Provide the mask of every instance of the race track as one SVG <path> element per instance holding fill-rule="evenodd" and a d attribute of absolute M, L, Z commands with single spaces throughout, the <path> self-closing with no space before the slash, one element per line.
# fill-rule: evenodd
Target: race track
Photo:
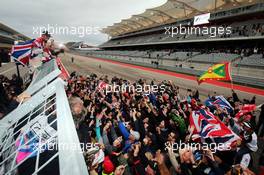
<path fill-rule="evenodd" d="M 65 55 L 61 55 L 62 60 L 65 66 L 70 72 L 75 71 L 79 74 L 85 75 L 95 73 L 100 76 L 104 75 L 108 75 L 110 77 L 116 76 L 131 80 L 131 81 L 136 80 L 140 78 L 145 79 L 149 82 L 153 79 L 157 81 L 168 80 L 172 80 L 175 84 L 181 88 L 181 93 L 186 95 L 186 89 L 194 89 L 192 90 L 199 89 L 200 94 L 203 101 L 209 94 L 213 94 L 215 92 L 220 95 L 231 96 L 231 89 L 226 87 L 221 87 L 221 85 L 216 85 L 204 83 L 199 86 L 195 80 L 196 79 L 185 78 L 182 76 L 178 76 L 170 72 L 157 70 L 153 69 L 145 69 L 141 67 L 139 68 L 136 66 L 106 60 L 87 57 L 66 53 Z M 257 104 L 264 103 L 264 89 L 259 89 L 251 88 L 240 86 L 235 86 L 242 89 L 243 90 L 235 90 L 239 96 L 241 100 L 246 99 L 251 99 L 255 94 L 257 98 Z M 74 63 L 71 63 L 71 57 L 74 57 Z M 244 91 L 243 89 L 249 89 L 253 92 L 248 91 Z M 101 68 L 98 66 L 101 65 Z"/>

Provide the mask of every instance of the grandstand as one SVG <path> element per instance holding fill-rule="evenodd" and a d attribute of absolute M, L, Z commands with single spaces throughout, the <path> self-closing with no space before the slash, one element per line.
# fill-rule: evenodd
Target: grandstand
<path fill-rule="evenodd" d="M 121 23 L 116 23 L 112 26 L 107 27 L 102 30 L 113 38 L 107 42 L 100 46 L 104 48 L 131 46 L 151 44 L 151 45 L 158 44 L 178 43 L 198 41 L 203 40 L 203 42 L 207 40 L 223 40 L 246 39 L 246 37 L 253 37 L 256 39 L 262 38 L 263 34 L 263 26 L 264 22 L 262 17 L 263 7 L 263 3 L 260 1 L 248 1 L 244 0 L 238 1 L 183 1 L 168 0 L 164 5 L 151 9 L 146 10 L 143 14 L 133 15 L 130 19 L 122 20 Z M 218 35 L 214 37 L 210 37 L 210 35 L 196 34 L 188 34 L 184 35 L 180 34 L 172 37 L 164 35 L 166 33 L 164 29 L 171 27 L 188 26 L 192 26 L 193 22 L 193 17 L 196 15 L 211 12 L 210 23 L 203 26 L 212 27 L 222 26 L 231 27 L 232 33 L 227 35 L 225 34 Z M 140 26 L 137 24 L 143 24 Z"/>
<path fill-rule="evenodd" d="M 175 71 L 194 75 L 198 75 L 212 64 L 227 61 L 232 62 L 234 79 L 236 83 L 240 83 L 255 86 L 256 82 L 260 82 L 257 86 L 264 87 L 263 71 L 264 65 L 264 50 L 263 46 L 264 40 L 264 20 L 263 16 L 264 8 L 264 3 L 258 0 L 252 1 L 245 0 L 235 1 L 223 1 L 219 0 L 215 1 L 182 1 L 168 0 L 164 5 L 151 9 L 147 9 L 143 14 L 134 15 L 130 18 L 103 29 L 102 31 L 112 38 L 101 45 L 100 50 L 92 51 L 84 51 L 78 52 L 84 55 L 113 59 L 124 62 Z M 213 28 L 222 27 L 230 29 L 230 33 L 216 33 L 212 38 L 212 33 L 205 34 L 203 33 L 191 33 L 183 34 L 179 32 L 176 34 L 168 33 L 168 29 L 176 28 L 180 31 L 182 26 L 187 28 L 196 27 L 202 28 L 206 27 L 209 31 Z M 196 26 L 194 26 L 194 17 L 205 13 L 210 13 L 209 23 Z M 244 78 L 250 80 L 245 82 Z"/>
<path fill-rule="evenodd" d="M 14 41 L 18 40 L 22 40 L 22 41 L 30 39 L 30 38 L 18 32 L 11 28 L 6 25 L 5 25 L 2 23 L 0 23 L 0 48 L 11 48 L 11 47 L 14 43 Z"/>
<path fill-rule="evenodd" d="M 23 41 L 31 39 L 26 36 L 5 25 L 2 23 L 0 23 L 0 62 L 7 62 L 9 61 L 9 57 L 8 54 L 11 48 L 14 43 L 14 41 Z"/>

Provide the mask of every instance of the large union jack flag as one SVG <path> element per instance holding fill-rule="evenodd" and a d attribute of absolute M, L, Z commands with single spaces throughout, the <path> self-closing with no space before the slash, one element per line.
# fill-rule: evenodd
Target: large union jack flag
<path fill-rule="evenodd" d="M 27 65 L 29 62 L 30 57 L 31 57 L 32 48 L 33 44 L 34 40 L 35 39 L 24 42 L 21 42 L 17 44 L 16 44 L 12 47 L 11 54 L 11 58 L 15 60 L 17 62 L 23 65 Z"/>
<path fill-rule="evenodd" d="M 200 138 L 202 142 L 208 142 L 217 144 L 217 145 L 221 144 L 221 149 L 224 150 L 230 149 L 231 146 L 238 140 L 240 140 L 240 137 L 238 136 L 222 122 L 215 116 L 210 112 L 204 109 L 200 109 L 192 112 L 190 116 L 190 126 L 194 128 L 194 130 L 193 134 L 199 135 Z"/>

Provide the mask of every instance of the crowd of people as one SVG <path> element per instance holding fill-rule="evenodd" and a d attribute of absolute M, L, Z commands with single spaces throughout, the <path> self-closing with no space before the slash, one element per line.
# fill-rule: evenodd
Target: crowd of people
<path fill-rule="evenodd" d="M 256 47 L 234 47 L 232 48 L 228 46 L 217 46 L 214 48 L 210 48 L 204 47 L 206 48 L 187 49 L 182 48 L 172 49 L 159 50 L 157 49 L 147 50 L 145 56 L 142 56 L 148 58 L 153 58 L 162 59 L 163 57 L 168 55 L 169 56 L 173 54 L 175 52 L 186 52 L 186 56 L 189 58 L 193 57 L 198 52 L 200 52 L 200 54 L 221 53 L 225 53 L 236 54 L 241 56 L 241 58 L 250 56 L 256 54 L 262 55 L 262 58 L 264 58 L 264 49 L 262 46 L 258 45 L 254 46 Z M 156 51 L 162 52 L 159 54 L 153 54 L 153 52 L 157 52 Z M 178 60 L 182 59 L 177 57 L 174 59 Z M 163 54 L 161 53 L 164 52 Z"/>
<path fill-rule="evenodd" d="M 4 117 L 7 114 L 16 108 L 18 104 L 18 100 L 17 99 L 19 94 L 21 94 L 24 87 L 23 80 L 15 74 L 13 74 L 11 79 L 9 79 L 5 76 L 4 75 L 0 75 L 0 119 Z"/>
<path fill-rule="evenodd" d="M 84 147 L 84 154 L 89 173 L 93 175 L 99 174 L 130 175 L 148 174 L 149 175 L 159 174 L 164 175 L 172 174 L 183 175 L 203 175 L 208 174 L 213 175 L 230 174 L 234 175 L 245 174 L 250 175 L 256 173 L 263 174 L 264 159 L 263 154 L 253 162 L 253 157 L 257 151 L 260 152 L 257 141 L 263 137 L 263 131 L 264 105 L 256 106 L 255 103 L 256 98 L 248 99 L 240 99 L 234 90 L 227 99 L 234 109 L 232 113 L 215 104 L 209 108 L 200 99 L 199 91 L 187 89 L 186 94 L 180 94 L 179 89 L 172 81 L 155 82 L 155 81 L 148 82 L 142 79 L 134 82 L 124 79 L 116 77 L 110 78 L 106 76 L 100 77 L 94 74 L 87 76 L 80 76 L 75 73 L 72 73 L 66 89 L 77 132 L 81 143 L 96 146 L 89 148 Z M 211 112 L 234 133 L 235 133 L 241 138 L 232 145 L 230 150 L 221 151 L 217 150 L 198 148 L 199 149 L 187 148 L 174 149 L 175 144 L 180 143 L 196 143 L 200 144 L 204 143 L 202 136 L 198 140 L 194 138 L 194 129 L 190 123 L 190 116 L 192 112 L 200 109 L 204 109 Z M 148 83 L 159 86 L 164 85 L 164 90 L 139 92 L 128 88 L 114 89 L 110 92 L 106 90 L 113 84 L 121 86 L 143 86 Z M 259 122 L 255 123 L 256 111 L 260 110 Z M 217 94 L 212 94 L 209 98 L 214 99 Z M 213 141 L 206 140 L 205 142 L 212 143 Z M 252 107 L 246 109 L 247 105 Z M 260 136 L 256 135 L 260 132 Z"/>
<path fill-rule="evenodd" d="M 2 63 L 7 62 L 9 62 L 9 58 L 8 51 L 3 49 L 0 49 L 0 67 L 2 67 Z"/>
<path fill-rule="evenodd" d="M 248 37 L 252 35 L 252 34 L 254 35 L 263 36 L 264 34 L 264 24 L 260 23 L 256 23 L 254 24 L 249 26 L 245 25 L 236 27 L 233 31 L 232 33 L 238 33 L 239 36 L 243 36 Z"/>
<path fill-rule="evenodd" d="M 264 174 L 264 154 L 257 142 L 264 139 L 264 104 L 257 106 L 255 96 L 250 99 L 240 99 L 235 91 L 230 92 L 230 97 L 226 97 L 227 102 L 232 106 L 231 112 L 221 105 L 213 104 L 209 105 L 202 101 L 198 90 L 187 89 L 186 94 L 180 93 L 180 88 L 171 81 L 149 81 L 142 79 L 133 82 L 125 79 L 116 77 L 110 78 L 106 76 L 99 77 L 95 74 L 84 76 L 78 75 L 74 71 L 69 78 L 66 90 L 76 130 L 82 147 L 89 174 L 137 175 L 141 174 L 154 175 L 166 175 L 170 174 L 183 175 L 241 175 Z M 229 145 L 230 149 L 221 150 L 217 148 L 203 148 L 204 143 L 210 144 L 221 142 L 225 144 L 226 140 L 217 141 L 209 137 L 205 139 L 204 134 L 208 134 L 197 130 L 191 120 L 194 112 L 200 110 L 208 112 L 215 117 L 217 121 L 223 125 L 239 138 Z M 14 74 L 11 80 L 0 75 L 0 119 L 17 107 L 19 103 L 18 96 L 24 88 L 23 81 Z M 35 58 L 31 60 L 33 66 L 36 65 L 34 59 L 43 64 L 56 57 L 53 47 L 53 41 L 47 42 L 50 36 L 48 33 L 43 33 L 42 37 L 35 41 L 33 52 Z M 195 143 L 201 146 L 197 147 L 183 147 L 174 148 L 181 143 L 188 145 Z M 211 101 L 216 99 L 217 93 L 207 95 Z M 222 128 L 214 125 L 219 132 L 223 132 Z M 132 87 L 145 87 L 140 91 Z M 155 85 L 156 92 L 149 87 Z M 261 153 L 257 156 L 256 152 Z"/>

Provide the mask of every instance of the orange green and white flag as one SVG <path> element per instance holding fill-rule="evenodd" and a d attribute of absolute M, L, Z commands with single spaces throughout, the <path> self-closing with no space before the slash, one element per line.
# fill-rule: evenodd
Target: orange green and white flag
<path fill-rule="evenodd" d="M 230 62 L 225 62 L 227 63 L 220 63 L 210 66 L 207 71 L 206 71 L 201 75 L 200 76 L 197 81 L 198 81 L 199 84 L 203 82 L 205 82 L 213 80 L 220 80 L 231 81 L 230 68 Z"/>

